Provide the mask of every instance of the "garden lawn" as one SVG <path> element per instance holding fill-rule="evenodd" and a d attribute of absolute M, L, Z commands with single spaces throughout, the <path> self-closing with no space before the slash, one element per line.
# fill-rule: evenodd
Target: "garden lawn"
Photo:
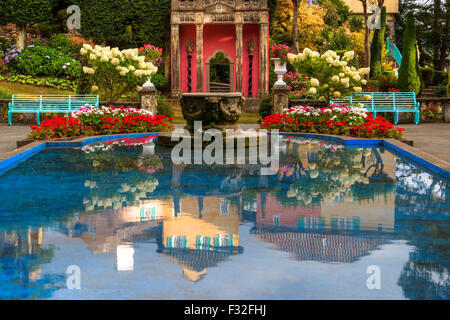
<path fill-rule="evenodd" d="M 14 82 L 0 81 L 0 90 L 4 91 L 11 94 L 28 94 L 32 95 L 47 94 L 73 94 L 75 93 L 70 91 L 64 90 L 58 90 L 58 89 L 41 86 L 27 85 Z"/>

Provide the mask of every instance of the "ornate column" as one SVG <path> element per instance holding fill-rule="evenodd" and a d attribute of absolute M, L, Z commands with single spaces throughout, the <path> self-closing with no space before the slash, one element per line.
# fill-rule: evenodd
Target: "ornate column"
<path fill-rule="evenodd" d="M 180 59 L 181 61 L 180 43 L 179 24 L 172 24 L 172 82 L 173 80 L 172 87 L 172 92 L 176 95 L 181 93 L 180 84 Z"/>
<path fill-rule="evenodd" d="M 197 24 L 196 27 L 196 50 L 197 72 L 197 92 L 204 92 L 203 85 L 203 29 L 204 25 L 202 24 Z"/>
<path fill-rule="evenodd" d="M 194 48 L 194 44 L 192 40 L 188 40 L 186 44 L 186 48 L 188 63 L 188 86 L 188 92 L 192 92 L 192 87 L 191 83 L 192 77 L 192 72 L 191 68 L 192 62 L 191 64 L 192 59 L 192 55 Z"/>
<path fill-rule="evenodd" d="M 253 62 L 255 47 L 255 41 L 252 39 L 250 39 L 247 43 L 247 50 L 249 57 L 249 66 L 248 85 L 248 97 L 251 98 L 253 97 L 252 90 L 253 92 Z"/>
<path fill-rule="evenodd" d="M 267 67 L 269 62 L 268 55 L 268 23 L 260 23 L 260 30 L 259 34 L 260 38 L 260 73 L 259 90 L 259 94 L 261 98 L 267 95 L 268 81 L 268 76 Z"/>
<path fill-rule="evenodd" d="M 242 83 L 243 77 L 242 75 L 243 71 L 243 24 L 239 23 L 237 24 L 236 25 L 236 92 L 241 92 L 243 91 L 243 87 Z"/>

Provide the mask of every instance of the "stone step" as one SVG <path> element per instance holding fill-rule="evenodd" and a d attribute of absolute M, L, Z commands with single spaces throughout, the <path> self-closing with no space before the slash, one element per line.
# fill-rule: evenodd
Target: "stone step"
<path fill-rule="evenodd" d="M 179 100 L 178 99 L 170 98 L 165 99 L 172 105 L 175 106 L 179 106 L 180 104 Z"/>

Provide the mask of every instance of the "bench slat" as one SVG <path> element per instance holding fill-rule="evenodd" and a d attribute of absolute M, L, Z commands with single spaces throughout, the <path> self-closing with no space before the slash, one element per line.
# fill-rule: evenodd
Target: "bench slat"
<path fill-rule="evenodd" d="M 373 92 L 360 92 L 348 97 L 343 97 L 339 99 L 334 99 L 330 100 L 330 103 L 346 104 L 353 106 L 362 103 L 369 112 L 373 112 L 376 117 L 376 112 L 390 112 L 394 113 L 394 118 L 396 125 L 398 121 L 398 112 L 415 112 L 415 121 L 418 125 L 420 121 L 420 105 L 416 100 L 416 96 L 414 92 L 391 92 L 387 93 Z M 366 101 L 366 97 L 368 94 L 372 98 Z"/>
<path fill-rule="evenodd" d="M 12 95 L 12 101 L 9 103 L 8 118 L 9 125 L 12 125 L 12 113 L 37 113 L 38 123 L 40 125 L 40 121 L 39 117 L 40 113 L 64 113 L 69 114 L 82 108 L 88 105 L 93 105 L 94 107 L 98 107 L 99 101 L 99 95 Z"/>

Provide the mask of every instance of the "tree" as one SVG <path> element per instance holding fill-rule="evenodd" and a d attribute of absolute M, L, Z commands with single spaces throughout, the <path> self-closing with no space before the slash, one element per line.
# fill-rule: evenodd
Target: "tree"
<path fill-rule="evenodd" d="M 369 0 L 358 0 L 362 3 L 363 9 L 363 15 L 365 26 L 365 35 L 364 39 L 365 53 L 365 67 L 369 67 L 370 65 L 370 35 L 371 31 L 370 27 L 368 23 L 369 17 L 368 9 L 369 5 Z M 378 5 L 381 9 L 384 3 L 384 0 L 377 0 Z"/>
<path fill-rule="evenodd" d="M 368 24 L 369 15 L 368 14 L 368 0 L 358 0 L 362 3 L 363 9 L 363 16 L 365 27 L 364 43 L 365 53 L 365 67 L 369 67 L 370 65 L 370 30 Z"/>
<path fill-rule="evenodd" d="M 292 31 L 292 42 L 294 47 L 294 51 L 297 52 L 299 51 L 298 29 L 298 22 L 299 8 L 301 1 L 302 0 L 292 0 L 293 8 L 293 12 Z"/>
<path fill-rule="evenodd" d="M 375 29 L 374 32 L 370 50 L 370 77 L 373 79 L 378 77 L 381 73 L 381 69 L 382 51 L 384 47 L 384 36 L 386 28 L 386 7 L 383 6 L 381 11 L 380 18 L 380 29 Z"/>
<path fill-rule="evenodd" d="M 415 21 L 412 13 L 408 13 L 407 20 L 406 29 L 404 33 L 403 39 L 403 43 L 402 62 L 401 66 L 399 70 L 398 87 L 402 92 L 415 92 L 417 95 L 420 91 L 421 87 L 421 83 L 418 66 L 418 58 L 416 32 Z"/>
<path fill-rule="evenodd" d="M 302 22 L 296 24 L 298 36 L 297 36 L 299 49 L 307 47 L 316 50 L 324 41 L 321 31 L 325 27 L 323 19 L 326 13 L 325 9 L 319 6 L 311 6 L 305 1 L 301 1 L 297 20 Z M 293 6 L 291 0 L 278 0 L 276 8 L 273 15 L 271 33 L 271 41 L 274 43 L 282 43 L 294 47 L 294 40 L 292 36 L 293 32 L 292 27 L 294 26 L 293 21 Z"/>
<path fill-rule="evenodd" d="M 399 0 L 399 13 L 397 16 L 395 25 L 397 38 L 402 39 L 406 24 L 406 17 L 409 12 L 413 13 L 415 19 L 418 45 L 420 50 L 420 65 L 433 65 L 436 70 L 444 70 L 446 65 L 446 59 L 449 53 L 449 48 L 448 43 L 450 42 L 449 35 L 450 16 L 449 1 L 441 0 L 440 8 L 437 8 L 436 2 L 432 1 L 410 0 Z M 397 43 L 401 52 L 402 51 L 401 42 Z"/>
<path fill-rule="evenodd" d="M 351 14 L 350 9 L 343 0 L 320 0 L 319 2 L 322 8 L 326 9 L 327 13 L 324 19 L 325 24 L 335 28 L 343 25 L 349 18 Z"/>
<path fill-rule="evenodd" d="M 445 26 L 442 33 L 442 38 L 440 54 L 440 58 L 439 62 L 438 69 L 442 71 L 445 69 L 446 61 L 449 54 L 448 50 L 449 48 L 448 43 L 449 45 L 450 39 L 450 0 L 446 0 L 446 4 L 445 9 L 446 7 L 445 20 Z"/>
<path fill-rule="evenodd" d="M 440 29 L 441 11 L 442 13 L 441 6 L 441 0 L 434 0 L 434 4 L 433 25 L 432 37 L 433 47 L 433 64 L 435 69 L 438 67 L 440 58 L 440 41 L 441 43 Z"/>
<path fill-rule="evenodd" d="M 16 44 L 18 49 L 23 49 L 25 45 L 26 29 L 27 25 L 43 22 L 49 19 L 53 16 L 53 8 L 56 4 L 57 0 L 2 0 L 2 4 L 0 7 L 0 15 L 2 18 L 2 23 L 14 23 L 16 26 Z"/>

